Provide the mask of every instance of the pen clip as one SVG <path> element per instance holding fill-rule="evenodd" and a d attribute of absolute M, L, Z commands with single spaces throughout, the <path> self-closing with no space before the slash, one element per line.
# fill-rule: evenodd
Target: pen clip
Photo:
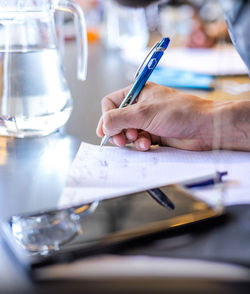
<path fill-rule="evenodd" d="M 135 74 L 134 78 L 135 80 L 138 76 L 142 67 L 143 67 L 147 60 L 150 55 L 154 49 L 158 46 L 160 42 L 156 42 L 152 48 L 151 48 L 149 52 L 146 56 L 141 64 L 137 70 Z"/>

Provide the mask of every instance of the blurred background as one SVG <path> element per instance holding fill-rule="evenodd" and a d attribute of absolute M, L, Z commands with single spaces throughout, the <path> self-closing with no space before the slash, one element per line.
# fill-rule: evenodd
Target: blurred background
<path fill-rule="evenodd" d="M 89 44 L 99 42 L 108 50 L 120 55 L 128 63 L 127 74 L 128 81 L 132 81 L 136 68 L 142 61 L 148 49 L 163 36 L 168 36 L 171 40 L 170 48 L 151 78 L 154 82 L 177 88 L 210 90 L 217 89 L 222 89 L 227 91 L 229 95 L 239 94 L 249 90 L 249 84 L 243 86 L 239 85 L 234 81 L 233 83 L 226 81 L 222 84 L 219 79 L 215 82 L 214 77 L 222 76 L 247 75 L 247 69 L 231 43 L 221 8 L 217 0 L 203 1 L 205 0 L 176 1 L 168 0 L 158 1 L 144 8 L 134 8 L 122 6 L 114 0 L 75 0 L 83 9 L 86 18 Z M 63 19 L 66 24 L 64 35 L 67 40 L 71 40 L 75 37 L 72 19 Z"/>
<path fill-rule="evenodd" d="M 75 0 L 81 6 L 86 15 L 88 30 L 88 37 L 90 42 L 101 40 L 108 46 L 119 48 L 129 47 L 132 38 L 137 37 L 142 41 L 138 47 L 147 46 L 153 36 L 168 35 L 177 46 L 185 46 L 193 48 L 208 48 L 214 46 L 219 39 L 230 41 L 227 32 L 226 25 L 224 21 L 220 6 L 217 0 L 198 0 L 182 1 L 178 0 L 174 1 L 159 1 L 150 5 L 145 8 L 131 8 L 122 6 L 113 0 Z"/>

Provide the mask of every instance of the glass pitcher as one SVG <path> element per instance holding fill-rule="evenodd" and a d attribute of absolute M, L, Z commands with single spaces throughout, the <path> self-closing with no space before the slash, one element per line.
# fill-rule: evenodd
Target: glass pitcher
<path fill-rule="evenodd" d="M 63 71 L 56 33 L 55 20 L 55 11 L 59 10 L 73 14 L 76 26 L 76 34 L 78 54 L 78 78 L 83 81 L 86 77 L 87 59 L 87 40 L 85 20 L 81 8 L 73 2 L 69 0 L 0 0 L 0 135 L 19 137 L 27 137 L 47 135 L 64 125 L 70 116 L 72 109 L 72 98 L 65 79 Z"/>

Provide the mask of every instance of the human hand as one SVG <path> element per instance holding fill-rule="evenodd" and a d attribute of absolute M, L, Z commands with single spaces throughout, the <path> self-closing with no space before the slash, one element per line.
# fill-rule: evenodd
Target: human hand
<path fill-rule="evenodd" d="M 119 146 L 124 146 L 128 143 L 133 142 L 138 150 L 144 151 L 149 150 L 152 144 L 156 144 L 190 150 L 207 150 L 212 149 L 213 137 L 213 120 L 211 114 L 214 105 L 212 101 L 185 94 L 176 90 L 149 82 L 147 82 L 139 96 L 136 103 L 121 109 L 117 109 L 130 89 L 130 87 L 117 91 L 103 98 L 102 103 L 102 115 L 97 127 L 97 135 L 101 137 L 105 135 L 111 136 L 110 142 Z"/>

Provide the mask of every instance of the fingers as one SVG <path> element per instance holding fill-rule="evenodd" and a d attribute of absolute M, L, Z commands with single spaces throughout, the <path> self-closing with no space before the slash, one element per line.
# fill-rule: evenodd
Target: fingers
<path fill-rule="evenodd" d="M 128 93 L 132 87 L 132 85 L 114 92 L 104 97 L 101 102 L 102 113 L 104 113 L 108 111 L 119 107 L 121 103 Z M 144 94 L 149 92 L 157 85 L 151 82 L 147 82 L 144 87 L 138 98 L 139 100 L 143 99 Z"/>
<path fill-rule="evenodd" d="M 119 107 L 124 98 L 128 93 L 131 88 L 131 86 L 125 88 L 112 93 L 102 99 L 101 105 L 102 109 L 102 116 L 99 121 L 97 127 L 96 132 L 99 137 L 104 137 L 102 136 L 107 135 L 112 138 L 111 142 L 119 146 L 123 146 L 127 143 L 135 142 L 138 138 L 138 130 L 143 129 L 143 125 L 146 125 L 148 121 L 150 121 L 148 105 L 139 103 L 131 105 L 127 107 L 119 109 Z M 142 146 L 144 141 L 146 142 L 144 147 L 141 149 L 147 149 L 149 144 L 147 140 L 146 141 L 142 138 L 141 142 L 141 146 Z M 153 85 L 149 83 L 143 87 L 149 89 L 145 92 L 147 93 Z M 138 98 L 142 99 L 141 94 Z"/>
<path fill-rule="evenodd" d="M 121 132 L 121 133 L 110 138 L 110 141 L 111 143 L 120 147 L 124 147 L 125 146 L 127 142 L 126 137 L 124 133 L 125 132 Z"/>
<path fill-rule="evenodd" d="M 150 149 L 151 145 L 151 139 L 150 134 L 144 131 L 143 131 L 139 133 L 138 136 L 137 140 L 134 143 L 137 150 L 142 151 L 146 151 Z"/>
<path fill-rule="evenodd" d="M 125 88 L 112 93 L 104 97 L 101 102 L 102 113 L 104 113 L 112 109 L 118 108 L 125 97 L 129 91 L 131 87 L 132 86 L 129 86 Z"/>
<path fill-rule="evenodd" d="M 125 128 L 120 127 L 121 124 L 116 125 L 115 126 L 116 130 L 118 126 L 119 131 L 117 131 L 114 133 L 110 134 L 110 129 L 109 130 L 106 126 L 106 123 L 104 126 L 103 117 L 100 118 L 102 119 L 100 119 L 97 127 L 96 132 L 99 137 L 103 137 L 105 134 L 111 136 L 119 134 L 124 129 L 126 129 L 123 138 L 125 135 L 126 143 L 129 143 L 134 141 L 137 139 L 138 133 L 137 129 L 124 127 Z M 117 119 L 121 120 L 120 119 L 119 117 L 118 119 L 116 114 L 114 117 L 115 117 L 115 123 L 111 117 L 112 122 L 108 122 L 110 121 L 110 114 L 108 114 L 108 120 L 107 124 L 109 128 L 110 128 L 110 124 L 112 127 L 114 123 L 115 124 Z M 118 142 L 120 142 L 122 141 L 118 138 L 117 137 Z M 125 116 L 125 123 L 124 121 L 125 125 L 127 120 Z"/>
<path fill-rule="evenodd" d="M 127 143 L 130 143 L 135 141 L 138 137 L 138 131 L 135 129 L 127 129 L 125 132 L 126 137 L 127 141 Z"/>
<path fill-rule="evenodd" d="M 134 129 L 129 129 L 122 132 L 121 133 L 110 138 L 110 142 L 113 144 L 118 146 L 121 147 L 125 146 L 126 144 L 134 142 L 137 139 L 138 135 L 138 131 Z"/>
<path fill-rule="evenodd" d="M 110 110 L 118 108 L 122 101 L 130 90 L 131 86 L 129 86 L 125 88 L 112 93 L 107 96 L 104 97 L 101 102 L 102 113 L 104 113 Z M 96 131 L 97 136 L 102 137 L 104 136 L 103 125 L 103 118 L 101 117 L 99 121 L 97 126 Z"/>
<path fill-rule="evenodd" d="M 101 117 L 99 121 L 96 129 L 96 133 L 98 137 L 103 137 L 105 135 L 103 129 L 103 118 Z"/>
<path fill-rule="evenodd" d="M 126 146 L 124 145 L 127 143 L 131 143 L 132 142 L 134 143 L 137 150 L 142 151 L 146 151 L 150 149 L 151 145 L 151 138 L 150 134 L 144 131 L 139 132 L 133 129 L 130 129 L 126 131 L 126 136 L 125 135 L 123 132 L 119 134 L 112 137 L 111 136 L 110 142 L 120 147 Z M 126 140 L 126 137 L 128 135 L 129 132 L 129 136 L 132 135 L 131 138 L 135 136 L 136 134 L 136 139 L 130 142 L 127 141 L 129 140 Z"/>
<path fill-rule="evenodd" d="M 123 130 L 126 129 L 143 129 L 143 125 L 145 124 L 145 118 L 149 119 L 141 113 L 139 104 L 134 104 L 127 107 L 119 109 L 111 110 L 103 114 L 103 122 L 105 126 L 105 134 L 111 136 L 118 134 Z M 129 135 L 133 135 L 131 131 L 130 130 Z"/>

